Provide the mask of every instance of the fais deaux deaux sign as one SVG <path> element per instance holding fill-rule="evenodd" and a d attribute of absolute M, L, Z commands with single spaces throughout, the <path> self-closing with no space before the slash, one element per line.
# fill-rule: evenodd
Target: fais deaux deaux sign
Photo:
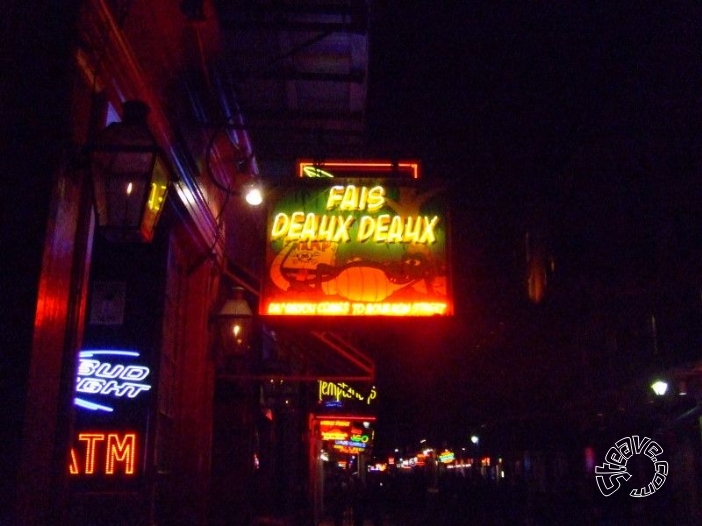
<path fill-rule="evenodd" d="M 443 188 L 421 186 L 416 180 L 364 177 L 296 180 L 292 185 L 278 188 L 271 196 L 267 228 L 266 272 L 260 303 L 260 314 L 275 316 L 447 316 L 452 314 L 448 262 L 448 200 Z"/>

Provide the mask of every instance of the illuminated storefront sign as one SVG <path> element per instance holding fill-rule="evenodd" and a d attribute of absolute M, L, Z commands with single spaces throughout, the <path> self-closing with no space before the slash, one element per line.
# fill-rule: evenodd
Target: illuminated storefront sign
<path fill-rule="evenodd" d="M 366 395 L 345 383 L 332 382 L 320 380 L 318 383 L 318 399 L 320 402 L 333 401 L 340 402 L 344 400 L 352 401 L 369 404 L 377 398 L 377 393 L 374 385 Z"/>
<path fill-rule="evenodd" d="M 365 441 L 349 440 L 339 440 L 335 441 L 335 446 L 343 446 L 352 447 L 360 449 L 366 449 L 368 438 L 369 437 L 365 437 Z"/>
<path fill-rule="evenodd" d="M 131 476 L 135 474 L 135 464 L 137 456 L 137 433 L 108 432 L 79 432 L 77 438 L 78 445 L 70 450 L 69 474 L 74 475 L 97 476 L 114 476 L 120 474 Z"/>
<path fill-rule="evenodd" d="M 333 447 L 336 451 L 340 453 L 352 455 L 356 455 L 365 451 L 365 448 L 343 445 L 340 443 L 335 443 Z"/>
<path fill-rule="evenodd" d="M 347 452 L 352 449 L 354 454 L 364 451 L 368 447 L 371 440 L 371 436 L 370 433 L 365 433 L 353 429 L 348 439 L 339 439 L 334 441 L 334 449 L 341 450 Z"/>
<path fill-rule="evenodd" d="M 341 419 L 324 419 L 319 421 L 319 438 L 323 441 L 333 442 L 331 447 L 339 452 L 349 454 L 357 454 L 364 451 L 369 448 L 373 441 L 373 432 L 368 421 L 361 421 Z"/>
<path fill-rule="evenodd" d="M 74 404 L 76 408 L 72 446 L 69 451 L 69 469 L 72 490 L 78 492 L 109 492 L 132 491 L 140 482 L 143 472 L 145 451 L 141 443 L 146 430 L 152 374 L 143 355 L 139 351 L 98 348 L 80 351 L 78 358 Z"/>
<path fill-rule="evenodd" d="M 319 422 L 320 428 L 333 427 L 351 427 L 351 420 L 344 420 L 336 419 L 338 420 L 330 419 L 324 419 Z"/>
<path fill-rule="evenodd" d="M 360 316 L 445 316 L 453 314 L 450 300 L 447 250 L 448 224 L 447 199 L 442 189 L 421 187 L 410 182 L 386 179 L 346 179 L 328 178 L 279 189 L 272 197 L 267 234 L 266 274 L 259 313 L 267 315 Z"/>
<path fill-rule="evenodd" d="M 441 453 L 440 452 L 439 458 L 440 462 L 447 464 L 451 463 L 455 460 L 455 456 L 454 452 L 447 450 L 446 450 Z"/>
<path fill-rule="evenodd" d="M 347 420 L 321 420 L 319 426 L 321 439 L 325 441 L 343 441 L 349 439 L 351 431 L 351 421 Z"/>
<path fill-rule="evenodd" d="M 357 447 L 364 447 L 368 443 L 370 439 L 370 435 L 367 433 L 359 432 L 355 431 L 351 436 L 351 441 L 356 445 L 360 444 L 362 445 Z"/>
<path fill-rule="evenodd" d="M 144 382 L 150 373 L 149 367 L 132 362 L 139 359 L 140 354 L 134 351 L 114 350 L 86 350 L 79 353 L 79 364 L 76 383 L 76 395 L 74 402 L 76 406 L 93 411 L 113 412 L 115 399 L 134 399 L 151 389 L 151 385 Z"/>
<path fill-rule="evenodd" d="M 321 434 L 322 440 L 326 441 L 331 440 L 336 441 L 341 440 L 345 440 L 348 438 L 349 434 L 346 432 L 338 430 L 329 430 L 327 431 L 322 431 Z"/>

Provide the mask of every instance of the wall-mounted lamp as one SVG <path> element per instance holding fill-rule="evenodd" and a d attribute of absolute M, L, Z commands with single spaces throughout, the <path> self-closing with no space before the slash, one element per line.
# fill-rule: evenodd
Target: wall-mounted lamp
<path fill-rule="evenodd" d="M 87 148 L 92 179 L 97 220 L 99 229 L 108 239 L 118 242 L 147 242 L 152 240 L 157 222 L 164 205 L 169 182 L 169 174 L 161 156 L 161 151 L 149 129 L 147 122 L 149 108 L 143 101 L 124 101 L 122 122 L 113 122 L 103 130 Z"/>
<path fill-rule="evenodd" d="M 216 334 L 216 350 L 219 364 L 223 365 L 232 357 L 242 357 L 250 347 L 253 324 L 253 314 L 250 306 L 244 296 L 244 289 L 240 287 L 234 287 L 231 296 L 226 300 L 221 308 L 213 317 Z"/>
<path fill-rule="evenodd" d="M 262 204 L 263 200 L 263 194 L 260 185 L 253 183 L 246 186 L 245 193 L 245 201 L 252 206 L 258 206 Z"/>
<path fill-rule="evenodd" d="M 220 164 L 226 161 L 226 179 L 224 183 L 218 179 L 218 174 L 214 173 L 211 164 L 215 152 L 223 143 L 217 141 L 225 127 L 218 127 L 209 139 L 205 154 L 205 171 L 211 182 L 227 196 L 243 196 L 248 204 L 252 206 L 260 206 L 264 199 L 264 194 L 260 179 L 252 170 L 252 163 L 254 163 L 254 156 L 253 152 L 248 153 L 226 136 L 226 148 L 232 148 L 234 152 L 233 157 L 224 161 L 220 159 Z"/>

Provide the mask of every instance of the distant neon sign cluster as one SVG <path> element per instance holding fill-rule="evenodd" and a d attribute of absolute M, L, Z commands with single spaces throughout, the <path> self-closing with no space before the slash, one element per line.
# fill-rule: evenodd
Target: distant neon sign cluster
<path fill-rule="evenodd" d="M 324 441 L 329 441 L 333 442 L 332 447 L 339 452 L 349 454 L 357 454 L 367 449 L 372 441 L 372 430 L 360 428 L 349 420 L 333 420 L 329 419 L 320 421 L 320 438 Z"/>

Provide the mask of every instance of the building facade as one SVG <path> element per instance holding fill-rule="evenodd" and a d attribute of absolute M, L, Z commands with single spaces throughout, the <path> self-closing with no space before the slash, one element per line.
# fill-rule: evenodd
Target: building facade
<path fill-rule="evenodd" d="M 308 500 L 307 388 L 324 356 L 309 354 L 293 335 L 286 340 L 260 326 L 254 356 L 222 376 L 212 320 L 234 286 L 243 286 L 255 310 L 257 278 L 246 277 L 246 266 L 255 268 L 259 217 L 246 210 L 239 190 L 260 174 L 249 128 L 257 129 L 262 140 L 288 144 L 283 160 L 267 154 L 273 176 L 294 156 L 309 157 L 311 152 L 290 145 L 336 118 L 335 136 L 344 144 L 360 133 L 365 95 L 365 2 L 341 4 L 325 14 L 307 3 L 289 12 L 286 32 L 317 31 L 327 23 L 333 32 L 347 32 L 364 45 L 345 44 L 344 51 L 358 62 L 346 64 L 347 74 L 317 72 L 306 75 L 286 68 L 278 75 L 257 75 L 258 81 L 334 83 L 352 88 L 354 112 L 308 113 L 320 103 L 319 96 L 303 108 L 302 96 L 288 119 L 311 127 L 303 134 L 274 121 L 281 112 L 249 113 L 258 124 L 246 127 L 234 91 L 225 86 L 232 56 L 253 57 L 255 38 L 244 30 L 226 33 L 247 18 L 260 33 L 281 27 L 268 24 L 266 13 L 236 11 L 218 2 L 120 2 L 89 0 L 33 6 L 11 1 L 3 27 L 3 60 L 8 77 L 2 82 L 3 207 L 2 274 L 3 308 L 3 398 L 13 410 L 3 412 L 2 496 L 0 522 L 11 524 L 245 524 L 255 515 L 289 512 Z M 124 120 L 124 101 L 139 100 L 150 109 L 146 122 L 168 174 L 167 193 L 158 208 L 159 220 L 146 242 L 125 242 L 103 233 L 95 205 L 94 175 L 89 152 L 91 143 L 110 123 Z M 313 40 L 309 40 L 300 68 L 314 60 Z M 281 379 L 291 371 L 304 380 L 290 385 Z M 264 387 L 264 373 L 279 383 Z M 330 96 L 348 105 L 348 96 Z M 232 223 L 251 227 L 237 232 Z M 249 93 L 269 93 L 249 86 Z M 321 347 L 341 348 L 321 341 Z"/>

